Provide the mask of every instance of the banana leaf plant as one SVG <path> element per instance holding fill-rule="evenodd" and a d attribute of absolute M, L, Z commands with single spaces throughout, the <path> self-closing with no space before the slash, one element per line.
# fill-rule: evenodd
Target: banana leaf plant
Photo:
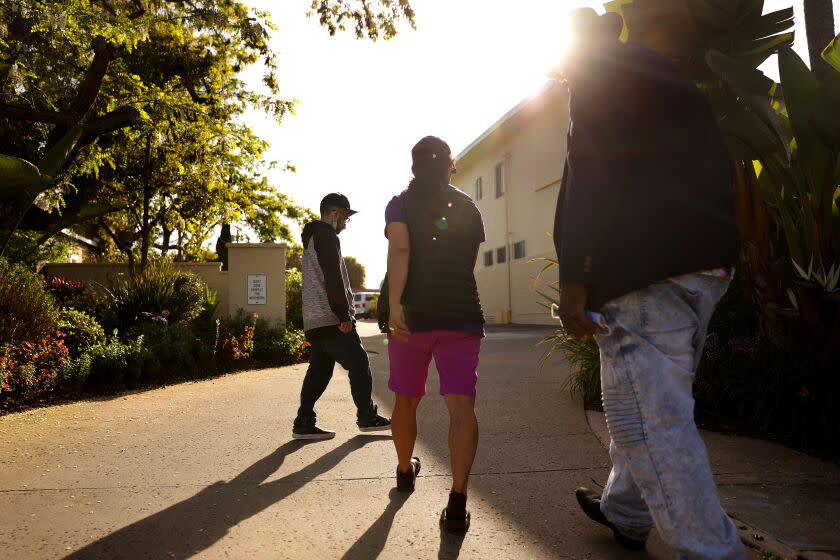
<path fill-rule="evenodd" d="M 0 153 L 0 202 L 11 212 L 16 212 L 18 225 L 23 216 L 39 195 L 51 185 L 64 166 L 80 140 L 83 130 L 83 124 L 77 124 L 54 146 L 46 153 L 41 161 L 36 165 L 26 160 L 6 155 Z M 7 231 L 0 249 L 1 257 L 17 226 Z"/>

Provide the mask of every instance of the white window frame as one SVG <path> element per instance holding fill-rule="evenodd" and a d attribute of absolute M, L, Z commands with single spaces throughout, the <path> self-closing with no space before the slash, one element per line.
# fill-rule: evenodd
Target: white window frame
<path fill-rule="evenodd" d="M 497 199 L 504 196 L 506 188 L 505 181 L 505 161 L 500 161 L 502 162 L 497 163 L 494 169 L 494 177 L 495 195 Z"/>

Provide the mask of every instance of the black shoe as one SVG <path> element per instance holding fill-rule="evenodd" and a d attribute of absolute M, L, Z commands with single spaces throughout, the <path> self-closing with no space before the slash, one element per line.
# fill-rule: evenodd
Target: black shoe
<path fill-rule="evenodd" d="M 413 492 L 415 488 L 415 482 L 421 468 L 421 464 L 418 457 L 412 457 L 410 462 L 412 471 L 406 472 L 400 472 L 398 467 L 396 472 L 397 490 L 405 492 Z"/>
<path fill-rule="evenodd" d="M 391 422 L 389 419 L 377 414 L 372 420 L 366 421 L 357 421 L 357 424 L 361 432 L 372 432 L 390 430 Z"/>
<path fill-rule="evenodd" d="M 601 511 L 600 506 L 601 499 L 600 494 L 589 489 L 582 487 L 575 491 L 576 498 L 583 512 L 591 519 L 611 529 L 616 540 L 621 546 L 630 550 L 641 550 L 645 548 L 646 541 L 633 539 L 622 534 L 605 516 Z"/>
<path fill-rule="evenodd" d="M 325 440 L 335 438 L 335 432 L 321 429 L 314 425 L 311 426 L 294 426 L 292 432 L 293 439 L 302 440 Z"/>
<path fill-rule="evenodd" d="M 469 529 L 471 515 L 466 509 L 466 495 L 454 492 L 450 492 L 448 506 L 441 511 L 440 523 L 444 530 L 448 532 L 456 532 L 460 533 L 465 532 Z"/>

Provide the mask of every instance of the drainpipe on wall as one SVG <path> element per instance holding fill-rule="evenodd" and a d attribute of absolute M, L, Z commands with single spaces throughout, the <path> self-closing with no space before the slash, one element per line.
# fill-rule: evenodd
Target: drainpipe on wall
<path fill-rule="evenodd" d="M 504 189 L 505 223 L 505 245 L 507 276 L 507 309 L 503 311 L 501 321 L 504 324 L 512 323 L 512 285 L 511 262 L 512 258 L 511 247 L 512 232 L 510 230 L 509 202 L 510 188 L 509 176 L 510 178 L 509 164 L 511 157 L 510 152 L 505 152 L 504 157 L 504 166 L 503 173 Z"/>

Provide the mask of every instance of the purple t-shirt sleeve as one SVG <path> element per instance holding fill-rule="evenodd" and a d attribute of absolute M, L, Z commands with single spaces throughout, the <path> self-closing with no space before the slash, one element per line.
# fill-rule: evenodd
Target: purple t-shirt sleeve
<path fill-rule="evenodd" d="M 390 223 L 398 222 L 407 223 L 407 214 L 403 199 L 398 196 L 394 196 L 386 207 L 385 214 L 386 228 Z"/>

